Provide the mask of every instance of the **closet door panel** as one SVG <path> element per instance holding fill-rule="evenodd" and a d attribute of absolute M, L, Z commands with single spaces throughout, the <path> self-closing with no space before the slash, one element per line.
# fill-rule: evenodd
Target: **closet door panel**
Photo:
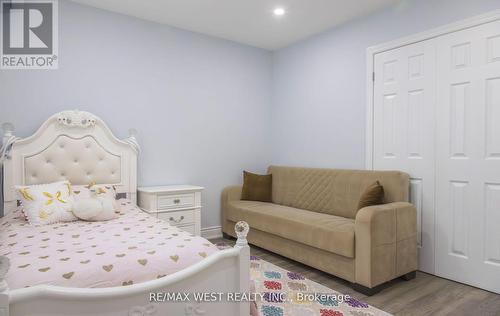
<path fill-rule="evenodd" d="M 375 55 L 374 112 L 374 128 L 373 165 L 376 170 L 400 170 L 410 174 L 410 201 L 417 207 L 418 241 L 420 256 L 419 268 L 424 271 L 434 273 L 434 155 L 434 122 L 435 88 L 435 49 L 432 41 L 426 41 L 385 52 Z"/>
<path fill-rule="evenodd" d="M 441 276 L 500 293 L 500 84 L 500 21 L 496 21 L 436 38 L 437 50 L 437 98 L 436 197 L 436 273 Z"/>

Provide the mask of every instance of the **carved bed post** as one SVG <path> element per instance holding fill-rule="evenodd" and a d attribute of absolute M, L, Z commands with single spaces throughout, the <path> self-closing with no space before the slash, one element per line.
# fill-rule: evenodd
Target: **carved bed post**
<path fill-rule="evenodd" d="M 124 141 L 130 144 L 134 149 L 138 154 L 140 151 L 140 147 L 137 140 L 137 137 L 136 137 L 138 133 L 136 129 L 132 128 L 128 130 L 129 135 Z"/>
<path fill-rule="evenodd" d="M 14 128 L 13 124 L 8 122 L 2 124 L 3 136 L 3 144 L 6 144 L 6 142 L 9 138 L 13 136 Z"/>
<path fill-rule="evenodd" d="M 235 224 L 235 232 L 237 236 L 237 240 L 234 248 L 240 248 L 239 262 L 240 272 L 239 284 L 240 290 L 239 288 L 240 293 L 250 293 L 250 249 L 246 238 L 250 228 L 247 222 L 240 221 Z M 239 315 L 245 315 L 245 316 L 250 314 L 250 302 L 241 302 L 239 309 Z"/>
<path fill-rule="evenodd" d="M 4 256 L 0 256 L 0 316 L 8 316 L 9 314 L 9 292 L 8 285 L 5 280 L 5 275 L 6 275 L 8 271 L 10 266 L 10 262 L 8 258 Z"/>
<path fill-rule="evenodd" d="M 138 133 L 136 129 L 132 128 L 128 130 L 129 136 L 122 141 L 124 141 L 130 145 L 135 152 L 136 154 L 132 162 L 131 161 L 131 165 L 134 165 L 136 169 L 137 167 L 137 156 L 140 152 L 140 147 L 136 137 Z M 128 192 L 127 197 L 135 204 L 137 204 L 137 194 L 136 190 L 137 186 L 137 180 L 134 176 L 133 181 L 133 182 L 128 185 L 133 188 L 134 188 L 134 190 L 130 192 Z"/>
<path fill-rule="evenodd" d="M 237 236 L 237 241 L 235 246 L 242 248 L 243 247 L 248 247 L 248 243 L 246 238 L 249 231 L 249 224 L 243 221 L 240 221 L 235 224 L 235 232 Z"/>
<path fill-rule="evenodd" d="M 5 122 L 7 123 L 3 123 L 1 127 L 3 131 L 3 135 L 2 144 L 0 151 L 0 167 L 2 164 L 3 160 L 4 160 L 9 158 L 9 152 L 13 143 L 18 139 L 14 134 L 14 125 L 11 123 Z"/>
<path fill-rule="evenodd" d="M 4 190 L 2 193 L 3 195 L 3 212 L 0 212 L 0 216 L 2 216 L 16 207 L 14 203 L 6 201 L 5 197 L 5 183 L 2 181 L 5 181 L 6 177 L 5 173 L 4 164 L 9 165 L 11 156 L 10 157 L 12 146 L 19 138 L 14 135 L 14 124 L 6 122 L 1 125 L 3 132 L 3 136 L 2 143 L 0 147 L 0 176 L 4 178 L 0 182 L 0 190 Z M 1 313 L 0 316 L 4 316 Z"/>

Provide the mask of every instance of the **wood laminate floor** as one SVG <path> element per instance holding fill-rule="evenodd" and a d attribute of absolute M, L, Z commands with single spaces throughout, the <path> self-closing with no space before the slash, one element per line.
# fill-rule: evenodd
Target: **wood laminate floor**
<path fill-rule="evenodd" d="M 303 274 L 306 277 L 343 294 L 348 294 L 375 307 L 395 315 L 430 315 L 479 316 L 500 316 L 500 295 L 418 271 L 416 278 L 408 282 L 400 279 L 392 281 L 386 288 L 376 295 L 368 297 L 351 289 L 348 282 L 310 267 L 255 246 L 251 246 L 251 254 L 261 258 L 285 269 Z M 225 242 L 232 245 L 234 240 L 219 238 L 210 241 L 215 242 Z"/>

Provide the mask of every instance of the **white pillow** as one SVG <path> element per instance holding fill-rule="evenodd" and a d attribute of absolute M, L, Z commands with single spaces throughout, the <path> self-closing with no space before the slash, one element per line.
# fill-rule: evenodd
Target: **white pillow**
<path fill-rule="evenodd" d="M 78 219 L 72 212 L 73 204 L 74 200 L 72 194 L 71 185 L 69 181 L 61 181 L 53 183 L 23 186 L 15 186 L 15 190 L 21 203 L 25 215 L 28 221 L 32 225 L 43 225 L 62 222 L 74 221 Z"/>
<path fill-rule="evenodd" d="M 116 210 L 116 207 L 117 203 L 108 199 L 99 198 L 97 199 L 101 201 L 102 209 L 100 213 L 90 219 L 92 221 L 105 221 L 117 218 L 119 217 L 119 215 Z"/>
<path fill-rule="evenodd" d="M 116 200 L 116 190 L 113 185 L 89 183 L 88 185 L 72 185 L 72 192 L 74 196 L 75 200 L 83 198 L 89 198 L 93 197 L 95 192 L 99 197 L 105 197 L 110 199 L 114 201 Z"/>
<path fill-rule="evenodd" d="M 112 201 L 109 199 L 95 196 L 90 198 L 81 198 L 75 201 L 74 205 L 73 212 L 77 217 L 83 220 L 90 221 L 105 221 L 117 218 L 119 214 L 115 213 Z"/>
<path fill-rule="evenodd" d="M 81 185 L 76 185 L 72 188 L 76 203 L 73 211 L 78 218 L 90 221 L 104 221 L 116 218 L 118 217 L 119 208 L 116 199 L 116 188 L 112 185 L 91 183 L 85 186 Z"/>
<path fill-rule="evenodd" d="M 102 206 L 99 200 L 91 198 L 79 198 L 81 199 L 75 200 L 73 210 L 74 215 L 80 219 L 85 220 L 90 220 L 94 217 L 98 215 L 102 210 Z"/>
<path fill-rule="evenodd" d="M 119 205 L 116 200 L 116 190 L 115 186 L 108 184 L 99 184 L 91 183 L 87 185 L 73 185 L 72 188 L 73 195 L 76 201 L 80 199 L 92 198 L 97 195 L 97 197 L 109 199 L 112 203 L 114 212 L 119 212 Z"/>

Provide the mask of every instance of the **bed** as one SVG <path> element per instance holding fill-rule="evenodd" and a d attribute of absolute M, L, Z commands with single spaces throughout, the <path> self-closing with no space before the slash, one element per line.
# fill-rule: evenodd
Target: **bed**
<path fill-rule="evenodd" d="M 4 145 L 8 145 L 4 155 L 4 217 L 0 219 L 0 261 L 0 315 L 138 315 L 249 315 L 249 302 L 197 301 L 192 298 L 186 301 L 155 302 L 151 300 L 151 293 L 172 293 L 249 292 L 249 249 L 246 240 L 249 226 L 242 222 L 237 225 L 238 242 L 234 248 L 221 250 L 205 239 L 178 229 L 141 211 L 136 205 L 137 158 L 139 147 L 133 131 L 125 141 L 117 139 L 102 120 L 90 113 L 79 111 L 64 111 L 49 118 L 32 136 L 22 139 L 13 136 L 10 128 L 4 130 Z M 120 217 L 104 222 L 89 222 L 79 221 L 40 226 L 29 226 L 17 205 L 14 184 L 37 184 L 57 181 L 63 179 L 70 180 L 74 185 L 92 182 L 115 185 L 119 195 Z M 5 262 L 4 257 L 10 258 L 10 269 Z"/>

